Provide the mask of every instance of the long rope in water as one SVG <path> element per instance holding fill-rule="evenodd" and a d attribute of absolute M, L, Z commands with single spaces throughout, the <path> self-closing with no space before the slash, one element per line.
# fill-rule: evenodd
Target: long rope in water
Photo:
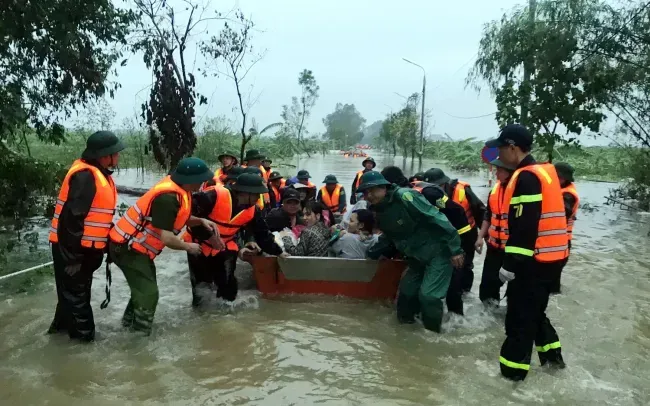
<path fill-rule="evenodd" d="M 35 266 L 19 271 L 9 274 L 1 276 L 0 275 L 0 280 L 8 279 L 9 278 L 35 270 L 43 268 L 49 266 L 53 264 L 53 260 L 49 262 L 45 263 Z"/>

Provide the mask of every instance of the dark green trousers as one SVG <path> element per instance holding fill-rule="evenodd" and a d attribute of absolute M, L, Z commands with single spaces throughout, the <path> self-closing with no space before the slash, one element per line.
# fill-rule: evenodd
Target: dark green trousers
<path fill-rule="evenodd" d="M 123 326 L 132 330 L 141 332 L 147 335 L 151 333 L 153 321 L 159 297 L 156 275 L 156 270 L 154 262 L 147 256 L 134 251 L 129 250 L 125 244 L 115 244 L 111 242 L 109 245 L 110 254 L 113 261 L 122 271 L 126 279 L 131 291 L 131 296 L 124 313 L 122 321 Z"/>
<path fill-rule="evenodd" d="M 399 294 L 397 304 L 397 315 L 400 322 L 413 324 L 415 315 L 420 312 L 422 313 L 422 321 L 425 328 L 440 333 L 444 309 L 443 302 L 450 284 L 453 270 L 449 257 L 434 258 L 429 264 L 423 264 L 413 261 L 409 263 L 409 267 L 402 279 L 399 286 Z"/>

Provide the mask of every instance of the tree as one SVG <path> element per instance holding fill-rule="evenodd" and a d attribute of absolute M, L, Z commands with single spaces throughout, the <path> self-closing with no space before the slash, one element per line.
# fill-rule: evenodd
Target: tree
<path fill-rule="evenodd" d="M 384 121 L 383 120 L 381 131 L 380 129 L 379 137 L 381 141 L 392 148 L 393 157 L 397 154 L 397 135 L 394 130 L 394 126 L 396 119 L 396 114 L 390 113 Z"/>
<path fill-rule="evenodd" d="M 311 70 L 304 69 L 300 74 L 298 82 L 301 87 L 301 98 L 293 97 L 291 107 L 284 105 L 283 110 L 281 115 L 285 123 L 285 131 L 290 134 L 294 135 L 297 141 L 298 145 L 302 145 L 303 151 L 310 155 L 306 147 L 303 136 L 306 131 L 304 128 L 306 119 L 308 118 L 319 96 L 318 92 L 319 88 Z"/>
<path fill-rule="evenodd" d="M 149 139 L 154 157 L 161 167 L 172 170 L 182 158 L 193 153 L 197 141 L 194 128 L 195 107 L 196 99 L 201 104 L 207 104 L 207 99 L 195 91 L 196 82 L 193 73 L 189 71 L 185 54 L 194 33 L 208 21 L 223 19 L 219 13 L 206 15 L 209 6 L 199 6 L 189 0 L 185 0 L 183 13 L 179 13 L 165 0 L 134 0 L 134 4 L 143 18 L 139 26 L 132 48 L 143 53 L 143 60 L 148 69 L 152 69 L 154 78 L 148 102 L 142 104 L 142 116 L 149 128 Z M 178 17 L 183 14 L 188 14 L 186 21 Z"/>
<path fill-rule="evenodd" d="M 201 44 L 201 49 L 206 57 L 211 58 L 216 67 L 222 61 L 226 66 L 226 72 L 217 69 L 214 74 L 222 73 L 233 81 L 238 99 L 238 109 L 241 116 L 240 134 L 242 138 L 240 156 L 243 161 L 246 146 L 256 134 L 252 132 L 246 133 L 248 114 L 250 109 L 254 103 L 250 101 L 250 93 L 246 102 L 244 101 L 243 84 L 248 74 L 255 64 L 262 59 L 263 54 L 255 53 L 252 44 L 252 38 L 254 25 L 253 21 L 245 17 L 242 12 L 236 12 L 235 20 L 239 26 L 237 30 L 232 28 L 227 22 L 220 34 Z"/>
<path fill-rule="evenodd" d="M 336 103 L 335 111 L 329 114 L 323 119 L 323 123 L 326 127 L 326 131 L 325 135 L 328 139 L 340 142 L 346 146 L 356 145 L 363 137 L 362 129 L 366 121 L 357 110 L 354 104 L 346 104 Z"/>
<path fill-rule="evenodd" d="M 17 130 L 28 124 L 33 126 L 39 138 L 58 144 L 64 139 L 64 128 L 57 120 L 62 117 L 67 118 L 75 108 L 94 98 L 108 94 L 112 96 L 114 90 L 120 86 L 116 83 L 106 83 L 113 64 L 121 56 L 121 52 L 112 45 L 125 44 L 130 25 L 135 17 L 134 13 L 118 8 L 109 0 L 60 0 L 55 1 L 3 1 L 0 6 L 0 71 L 0 149 L 5 147 L 4 141 Z"/>
<path fill-rule="evenodd" d="M 499 20 L 486 25 L 480 44 L 478 57 L 467 81 L 479 87 L 484 80 L 495 96 L 497 107 L 496 119 L 500 126 L 510 123 L 520 122 L 530 128 L 536 135 L 536 141 L 552 160 L 554 147 L 558 143 L 576 143 L 578 135 L 585 129 L 596 132 L 605 118 L 602 109 L 610 78 L 603 74 L 598 60 L 586 60 L 583 56 L 583 48 L 588 40 L 593 37 L 593 28 L 597 23 L 604 7 L 598 0 L 574 0 L 559 2 L 551 0 L 537 2 L 536 16 L 531 25 L 529 8 L 517 9 Z M 566 134 L 559 133 L 561 126 L 566 129 Z M 526 65 L 526 76 L 523 69 Z"/>

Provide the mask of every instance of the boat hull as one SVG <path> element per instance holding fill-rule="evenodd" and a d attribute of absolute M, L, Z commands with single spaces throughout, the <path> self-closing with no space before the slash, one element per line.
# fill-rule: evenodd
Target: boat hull
<path fill-rule="evenodd" d="M 406 263 L 402 261 L 392 260 L 373 261 L 369 260 L 354 260 L 334 258 L 296 257 L 282 258 L 270 257 L 253 257 L 251 261 L 259 291 L 265 296 L 269 296 L 293 294 L 316 294 L 336 296 L 343 296 L 361 299 L 394 299 L 402 274 L 406 267 Z"/>

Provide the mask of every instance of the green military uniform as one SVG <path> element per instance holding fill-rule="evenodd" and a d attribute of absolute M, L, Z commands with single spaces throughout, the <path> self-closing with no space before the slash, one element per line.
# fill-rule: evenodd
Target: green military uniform
<path fill-rule="evenodd" d="M 421 309 L 423 325 L 428 329 L 439 332 L 441 327 L 443 311 L 443 301 L 449 286 L 453 270 L 450 258 L 463 253 L 460 244 L 460 239 L 456 230 L 439 210 L 430 204 L 421 194 L 412 192 L 409 188 L 400 188 L 387 182 L 382 175 L 374 171 L 363 174 L 358 191 L 362 191 L 373 187 L 385 185 L 388 189 L 385 198 L 377 204 L 373 204 L 371 208 L 376 214 L 378 224 L 382 233 L 377 244 L 369 249 L 368 256 L 375 259 L 395 248 L 403 254 L 408 262 L 409 268 L 400 283 L 397 307 L 397 314 L 400 321 L 406 323 L 414 323 L 414 317 Z"/>
<path fill-rule="evenodd" d="M 117 244 L 112 240 L 109 244 L 110 258 L 122 271 L 131 291 L 131 297 L 124 312 L 122 323 L 124 327 L 147 334 L 151 333 L 153 321 L 159 297 L 155 262 L 146 255 L 129 249 L 128 243 Z M 158 196 L 152 200 L 150 214 L 152 226 L 161 230 L 172 231 L 180 208 L 180 204 L 175 193 L 166 193 Z M 201 160 L 194 158 L 186 158 L 179 163 L 177 168 L 171 176 L 171 180 L 180 185 L 189 184 L 200 184 L 212 178 L 213 174 Z"/>

